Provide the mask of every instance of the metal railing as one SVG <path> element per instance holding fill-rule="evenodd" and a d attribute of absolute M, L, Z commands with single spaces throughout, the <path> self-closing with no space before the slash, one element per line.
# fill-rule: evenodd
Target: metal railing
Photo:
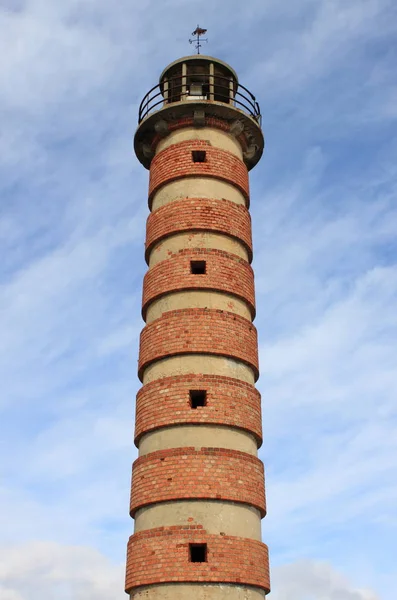
<path fill-rule="evenodd" d="M 261 120 L 260 107 L 254 95 L 245 87 L 230 78 L 216 75 L 201 76 L 201 80 L 198 84 L 203 92 L 199 95 L 192 93 L 190 86 L 195 87 L 197 93 L 197 81 L 189 81 L 192 77 L 182 75 L 164 79 L 161 83 L 153 87 L 145 96 L 140 104 L 138 121 L 139 123 L 148 116 L 157 110 L 175 102 L 200 100 L 220 102 L 239 109 L 254 119 L 260 124 Z"/>

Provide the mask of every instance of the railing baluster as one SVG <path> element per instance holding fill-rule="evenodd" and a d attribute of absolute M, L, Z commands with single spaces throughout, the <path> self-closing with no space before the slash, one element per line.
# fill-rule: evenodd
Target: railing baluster
<path fill-rule="evenodd" d="M 210 65 L 209 84 L 209 100 L 217 102 L 222 102 L 233 105 L 259 122 L 261 118 L 260 109 L 255 97 L 248 89 L 239 83 L 236 88 L 236 82 L 228 77 L 216 76 L 216 83 L 213 65 Z M 182 76 L 180 75 L 164 79 L 161 84 L 156 85 L 146 94 L 141 103 L 139 109 L 139 122 L 158 109 L 158 106 L 183 101 L 188 94 L 187 83 L 187 70 L 185 64 L 185 69 L 182 68 Z"/>

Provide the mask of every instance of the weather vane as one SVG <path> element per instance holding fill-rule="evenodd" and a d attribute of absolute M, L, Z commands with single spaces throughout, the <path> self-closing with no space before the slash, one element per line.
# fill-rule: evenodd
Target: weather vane
<path fill-rule="evenodd" d="M 201 39 L 201 35 L 202 37 L 207 31 L 207 29 L 200 28 L 199 24 L 194 32 L 192 32 L 192 36 L 196 36 L 196 39 L 189 39 L 190 44 L 191 44 L 195 43 L 196 45 L 195 46 L 197 50 L 197 54 L 200 54 L 200 49 L 202 45 L 201 42 L 207 42 L 208 44 L 208 39 Z"/>

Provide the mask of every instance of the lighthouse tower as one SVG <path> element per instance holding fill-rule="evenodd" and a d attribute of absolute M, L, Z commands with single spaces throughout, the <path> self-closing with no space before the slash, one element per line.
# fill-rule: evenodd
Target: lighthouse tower
<path fill-rule="evenodd" d="M 134 533 L 128 541 L 126 592 L 135 600 L 262 600 L 269 591 L 268 549 L 261 539 L 261 519 L 265 516 L 264 467 L 257 454 L 262 441 L 260 396 L 254 385 L 259 376 L 257 334 L 253 321 L 255 317 L 254 275 L 251 267 L 252 251 L 248 171 L 260 160 L 264 145 L 259 107 L 253 95 L 240 84 L 234 70 L 219 59 L 196 54 L 175 61 L 162 72 L 159 83 L 146 95 L 139 109 L 139 124 L 135 137 L 135 152 L 140 162 L 150 171 L 149 206 L 146 235 L 146 260 L 149 267 L 143 282 L 142 316 L 146 324 L 141 332 L 138 375 L 143 385 L 137 395 L 135 441 L 140 455 L 133 465 L 130 513 L 135 521 Z"/>

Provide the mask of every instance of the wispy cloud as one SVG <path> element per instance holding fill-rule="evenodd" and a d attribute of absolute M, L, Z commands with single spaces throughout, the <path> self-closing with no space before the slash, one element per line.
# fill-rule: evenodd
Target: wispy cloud
<path fill-rule="evenodd" d="M 191 50 L 186 39 L 197 21 L 197 5 L 180 0 L 141 3 L 121 0 L 115 9 L 108 1 L 1 0 L 0 4 L 1 50 L 0 87 L 1 134 L 0 279 L 0 357 L 2 452 L 0 503 L 2 518 L 1 596 L 8 600 L 60 597 L 82 600 L 107 598 L 122 589 L 124 550 L 132 526 L 127 514 L 130 465 L 133 455 L 133 414 L 140 315 L 147 175 L 132 157 L 132 139 L 138 103 L 166 63 Z M 302 1 L 289 4 L 216 0 L 200 10 L 204 26 L 209 27 L 209 52 L 231 63 L 262 104 L 267 147 L 262 164 L 251 174 L 257 295 L 265 437 L 262 453 L 267 465 L 269 514 L 264 523 L 264 536 L 272 551 L 275 597 L 334 600 L 390 600 L 396 587 L 391 560 L 396 524 L 396 346 L 397 246 L 395 107 L 396 9 L 392 0 Z"/>
<path fill-rule="evenodd" d="M 1 580 L 0 587 L 1 596 L 6 600 L 24 600 L 27 594 L 32 593 L 32 581 L 34 581 L 33 593 L 39 598 L 50 598 L 56 595 L 64 600 L 106 600 L 110 597 L 121 594 L 120 582 L 123 576 L 123 565 L 116 565 L 92 548 L 84 547 L 62 546 L 52 543 L 33 543 L 20 546 L 11 546 L 6 552 L 0 549 L 1 564 L 0 573 Z M 379 600 L 379 596 L 369 589 L 358 588 L 344 576 L 325 563 L 306 561 L 295 563 L 273 570 L 274 581 L 272 595 L 277 600 L 288 600 L 291 596 L 299 600 L 317 599 L 328 600 Z"/>
<path fill-rule="evenodd" d="M 292 597 L 298 600 L 318 599 L 325 600 L 379 600 L 379 596 L 370 589 L 357 588 L 344 576 L 325 563 L 306 561 L 302 561 L 295 564 L 289 564 L 275 570 L 274 574 L 275 584 L 275 591 L 274 595 L 277 600 L 287 600 Z"/>
<path fill-rule="evenodd" d="M 49 598 L 57 596 L 65 600 L 82 600 L 93 599 L 104 600 L 123 593 L 120 585 L 123 575 L 121 565 L 116 565 L 92 548 L 72 546 L 62 546 L 52 543 L 35 543 L 22 546 L 11 546 L 4 550 L 0 549 L 1 562 L 0 573 L 1 582 L 0 589 L 2 600 L 22 600 L 33 593 L 36 598 Z M 32 580 L 34 585 L 32 590 Z"/>

